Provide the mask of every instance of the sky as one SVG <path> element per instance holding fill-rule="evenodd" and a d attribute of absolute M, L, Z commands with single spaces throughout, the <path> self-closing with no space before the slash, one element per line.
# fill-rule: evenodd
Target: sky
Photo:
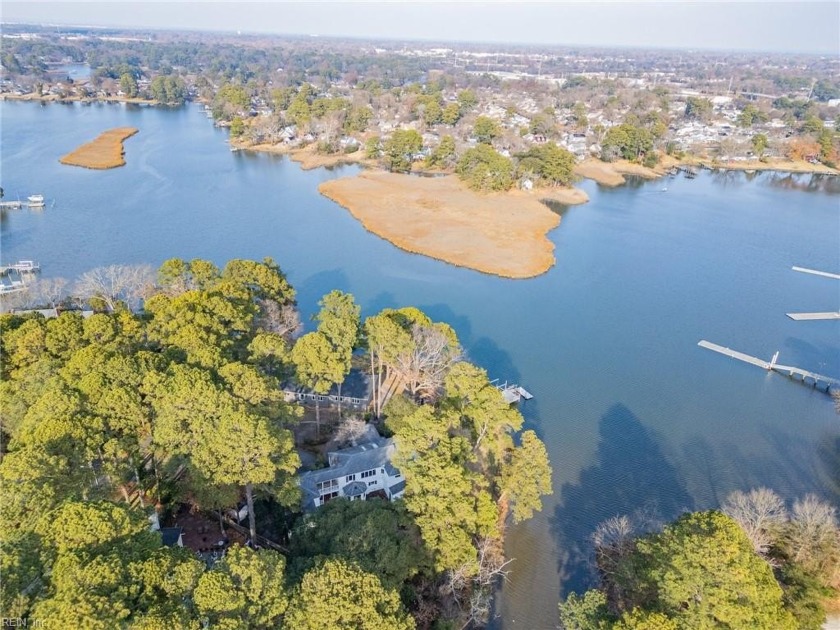
<path fill-rule="evenodd" d="M 749 1 L 739 2 L 668 0 L 644 2 L 617 0 L 611 2 L 558 0 L 553 2 L 444 2 L 440 1 L 340 2 L 263 0 L 256 2 L 198 2 L 174 0 L 163 2 L 119 0 L 83 2 L 64 0 L 25 0 L 0 2 L 0 19 L 4 22 L 28 22 L 53 24 L 202 30 L 396 39 L 633 47 L 773 51 L 840 55 L 840 0 L 817 2 Z"/>

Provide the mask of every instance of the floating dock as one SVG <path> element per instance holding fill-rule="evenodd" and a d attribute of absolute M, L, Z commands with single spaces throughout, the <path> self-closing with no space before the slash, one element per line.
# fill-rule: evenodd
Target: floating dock
<path fill-rule="evenodd" d="M 804 273 L 840 280 L 840 274 L 837 274 L 804 268 L 796 266 L 792 266 L 792 270 Z"/>
<path fill-rule="evenodd" d="M 514 384 L 509 384 L 506 382 L 502 384 L 495 384 L 497 381 L 491 381 L 501 393 L 504 399 L 509 404 L 519 403 L 522 400 L 531 400 L 534 396 L 522 387 Z"/>
<path fill-rule="evenodd" d="M 840 319 L 840 311 L 836 312 L 823 312 L 787 313 L 788 317 L 796 321 L 821 320 L 831 320 Z"/>
<path fill-rule="evenodd" d="M 698 344 L 699 346 L 738 360 L 760 367 L 768 371 L 776 372 L 807 385 L 810 383 L 812 387 L 820 389 L 824 387 L 824 392 L 829 393 L 832 388 L 840 390 L 840 380 L 835 379 L 793 366 L 787 366 L 776 363 L 779 353 L 775 353 L 770 362 L 710 342 L 702 339 Z"/>

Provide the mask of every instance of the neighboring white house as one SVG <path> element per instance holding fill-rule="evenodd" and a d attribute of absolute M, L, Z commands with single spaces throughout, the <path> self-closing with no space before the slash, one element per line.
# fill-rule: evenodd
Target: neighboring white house
<path fill-rule="evenodd" d="M 305 472 L 298 477 L 303 496 L 302 501 L 304 510 L 310 511 L 337 497 L 343 497 L 353 500 L 365 500 L 370 497 L 375 496 L 392 500 L 402 496 L 405 489 L 405 482 L 400 472 L 390 463 L 396 448 L 393 439 L 377 436 L 364 443 L 328 453 L 328 468 Z"/>

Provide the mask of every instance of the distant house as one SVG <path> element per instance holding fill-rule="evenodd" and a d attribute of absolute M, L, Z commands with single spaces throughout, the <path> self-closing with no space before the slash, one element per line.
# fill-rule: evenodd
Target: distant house
<path fill-rule="evenodd" d="M 357 445 L 328 453 L 328 468 L 305 472 L 299 476 L 299 483 L 303 496 L 302 500 L 304 511 L 314 510 L 333 498 L 344 497 L 352 501 L 378 497 L 393 500 L 402 496 L 405 489 L 405 482 L 400 472 L 390 463 L 396 449 L 393 439 L 378 437 Z"/>
<path fill-rule="evenodd" d="M 306 388 L 292 383 L 287 383 L 282 386 L 285 402 L 293 402 L 330 405 L 341 403 L 342 407 L 348 407 L 356 409 L 363 409 L 367 407 L 370 401 L 369 379 L 367 374 L 353 367 L 341 387 L 341 396 L 337 386 L 333 386 L 327 394 L 317 394 Z"/>

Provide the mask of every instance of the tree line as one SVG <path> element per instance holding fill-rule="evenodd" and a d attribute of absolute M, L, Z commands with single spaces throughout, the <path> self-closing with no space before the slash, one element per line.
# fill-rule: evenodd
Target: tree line
<path fill-rule="evenodd" d="M 835 508 L 811 494 L 793 502 L 791 510 L 775 492 L 764 487 L 747 492 L 735 491 L 726 498 L 720 509 L 686 514 L 663 527 L 626 516 L 616 516 L 599 525 L 593 535 L 595 560 L 600 586 L 581 595 L 571 594 L 560 606 L 560 620 L 566 630 L 686 630 L 699 628 L 820 630 L 826 618 L 826 606 L 835 606 L 840 584 L 840 533 Z"/>

